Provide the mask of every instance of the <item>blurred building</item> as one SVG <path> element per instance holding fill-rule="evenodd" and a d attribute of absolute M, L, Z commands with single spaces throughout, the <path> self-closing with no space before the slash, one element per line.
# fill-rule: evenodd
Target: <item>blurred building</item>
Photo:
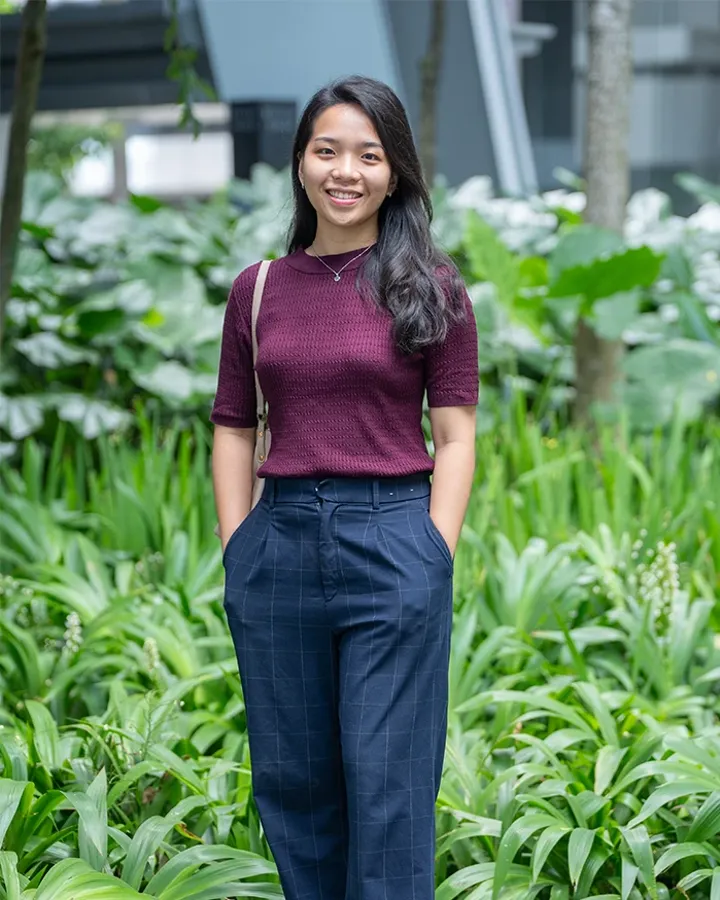
<path fill-rule="evenodd" d="M 76 190 L 117 197 L 126 189 L 163 196 L 204 195 L 224 185 L 233 174 L 244 177 L 257 159 L 279 166 L 287 162 L 290 139 L 301 108 L 317 87 L 336 76 L 360 72 L 390 82 L 405 102 L 416 130 L 420 114 L 420 63 L 427 49 L 432 0 L 179 0 L 181 39 L 197 49 L 197 71 L 215 87 L 219 102 L 195 105 L 204 130 L 199 140 L 177 130 L 177 87 L 166 75 L 168 59 L 162 45 L 170 14 L 167 0 L 50 0 L 48 51 L 39 101 L 38 122 L 121 120 L 125 125 L 127 139 L 102 158 L 86 161 L 75 177 Z M 580 172 L 583 125 L 587 0 L 447 0 L 443 66 L 439 86 L 437 152 L 438 170 L 453 185 L 475 174 L 489 174 L 508 194 L 557 186 L 553 173 L 558 166 Z M 690 171 L 720 181 L 720 0 L 636 0 L 634 28 L 635 79 L 630 150 L 634 188 L 652 185 L 674 192 L 672 177 L 678 171 Z M 19 16 L 3 17 L 0 51 L 0 145 L 10 103 Z"/>

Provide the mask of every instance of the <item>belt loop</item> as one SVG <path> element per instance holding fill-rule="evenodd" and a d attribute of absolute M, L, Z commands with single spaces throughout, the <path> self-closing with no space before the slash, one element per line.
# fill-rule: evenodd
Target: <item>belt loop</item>
<path fill-rule="evenodd" d="M 271 477 L 267 480 L 269 481 L 268 488 L 268 498 L 271 509 L 274 507 L 276 502 L 277 488 L 277 478 Z"/>
<path fill-rule="evenodd" d="M 373 510 L 378 510 L 380 503 L 380 482 L 378 478 L 372 479 L 372 506 Z"/>

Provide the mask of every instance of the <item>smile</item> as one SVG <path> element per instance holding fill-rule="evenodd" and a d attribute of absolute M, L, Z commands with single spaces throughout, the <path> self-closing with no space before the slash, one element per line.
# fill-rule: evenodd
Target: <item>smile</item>
<path fill-rule="evenodd" d="M 327 193 L 334 203 L 340 205 L 351 205 L 358 201 L 363 195 L 353 191 L 328 190 Z"/>

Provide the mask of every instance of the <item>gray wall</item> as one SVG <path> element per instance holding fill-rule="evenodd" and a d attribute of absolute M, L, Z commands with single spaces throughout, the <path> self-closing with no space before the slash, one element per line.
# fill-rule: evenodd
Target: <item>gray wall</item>
<path fill-rule="evenodd" d="M 386 80 L 396 89 L 407 106 L 416 134 L 419 116 L 420 84 L 419 64 L 426 49 L 431 5 L 429 0 L 198 0 L 208 48 L 222 100 L 294 100 L 300 109 L 317 87 L 335 77 L 356 72 Z M 630 152 L 634 189 L 654 185 L 671 193 L 679 202 L 691 202 L 672 183 L 676 171 L 691 170 L 712 180 L 720 180 L 720 0 L 636 0 L 634 11 L 635 80 L 632 101 Z M 539 56 L 522 61 L 525 102 L 541 189 L 557 186 L 552 173 L 557 165 L 581 171 L 587 49 L 586 32 L 588 0 L 522 0 L 522 19 L 552 24 L 557 35 L 543 46 Z M 438 118 L 438 170 L 454 185 L 477 173 L 497 176 L 467 2 L 448 0 L 444 66 L 440 86 Z"/>
<path fill-rule="evenodd" d="M 317 88 L 333 78 L 354 73 L 364 73 L 388 82 L 402 94 L 404 89 L 400 82 L 386 16 L 381 0 L 197 0 L 206 44 L 219 94 L 224 101 L 294 100 L 300 110 Z"/>
<path fill-rule="evenodd" d="M 483 174 L 496 178 L 496 169 L 475 51 L 467 3 L 450 0 L 446 13 L 445 58 L 439 86 L 437 152 L 437 171 L 444 174 L 450 184 L 457 184 L 474 175 Z M 420 62 L 425 53 L 430 22 L 430 4 L 423 0 L 391 0 L 387 4 L 410 117 L 415 124 L 419 119 L 420 83 Z"/>
<path fill-rule="evenodd" d="M 390 84 L 405 103 L 416 135 L 417 131 L 420 94 L 419 63 L 425 52 L 429 27 L 430 5 L 424 0 L 214 0 L 197 0 L 208 53 L 221 99 L 229 102 L 261 100 L 295 100 L 299 112 L 315 90 L 331 79 L 357 73 L 379 78 Z M 454 185 L 477 173 L 496 175 L 466 2 L 450 0 L 447 7 L 446 56 L 440 87 L 438 118 L 438 170 Z"/>

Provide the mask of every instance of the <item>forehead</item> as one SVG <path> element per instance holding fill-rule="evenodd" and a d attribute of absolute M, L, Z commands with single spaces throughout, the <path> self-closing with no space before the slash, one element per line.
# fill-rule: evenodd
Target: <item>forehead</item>
<path fill-rule="evenodd" d="M 331 136 L 340 139 L 366 140 L 381 141 L 371 120 L 359 107 L 352 104 L 338 104 L 325 110 L 315 119 L 312 137 L 323 135 Z"/>

